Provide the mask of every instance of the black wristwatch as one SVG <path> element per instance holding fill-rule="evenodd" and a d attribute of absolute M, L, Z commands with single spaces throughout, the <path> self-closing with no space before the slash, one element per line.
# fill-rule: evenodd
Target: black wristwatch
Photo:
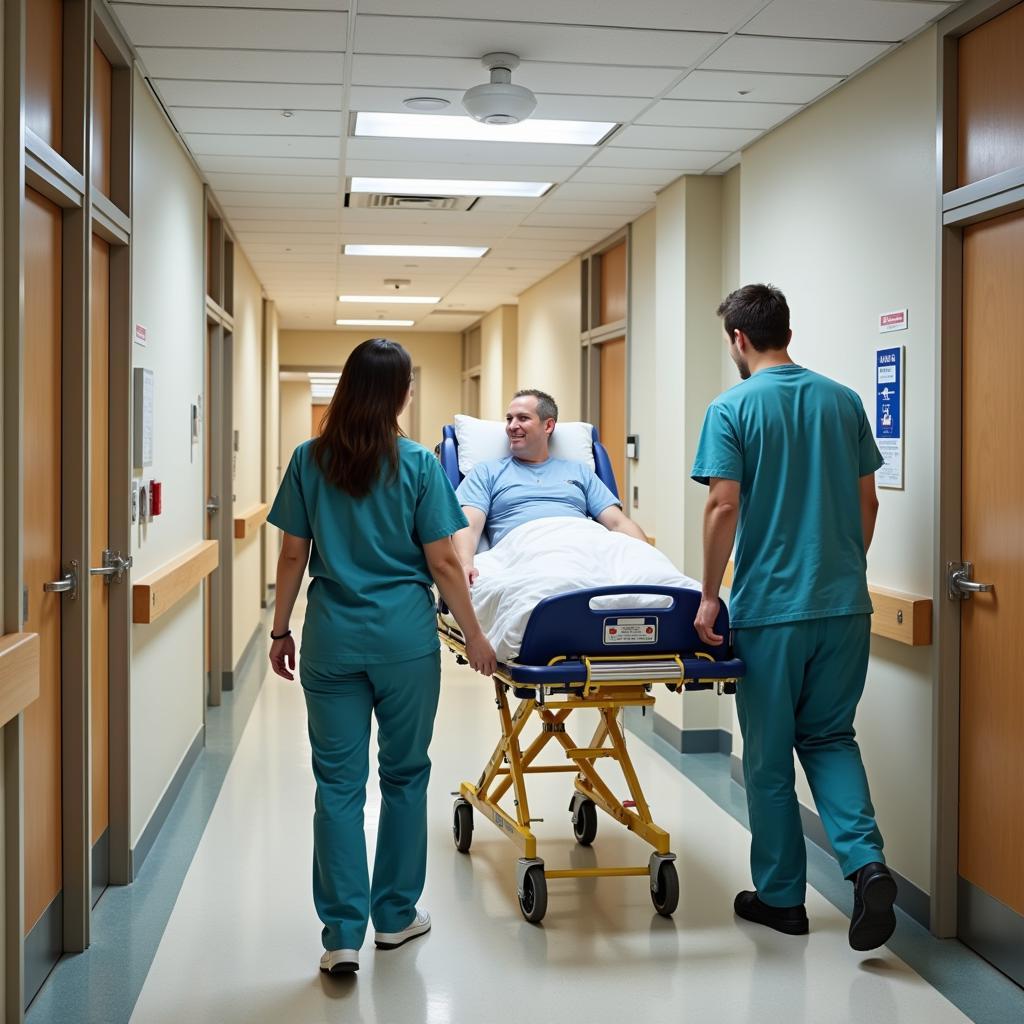
<path fill-rule="evenodd" d="M 285 632 L 279 635 L 275 635 L 272 629 L 270 633 L 270 638 L 274 641 L 280 640 L 292 635 L 292 631 L 288 628 Z"/>

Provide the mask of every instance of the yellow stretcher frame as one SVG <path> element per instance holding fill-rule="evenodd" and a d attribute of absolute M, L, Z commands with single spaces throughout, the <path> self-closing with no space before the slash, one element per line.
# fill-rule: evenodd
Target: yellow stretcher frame
<path fill-rule="evenodd" d="M 655 911 L 669 917 L 678 905 L 679 887 L 669 833 L 655 823 L 627 749 L 618 714 L 623 707 L 653 707 L 652 685 L 659 684 L 681 691 L 687 680 L 682 659 L 678 655 L 596 656 L 581 659 L 587 667 L 587 681 L 569 688 L 559 684 L 514 682 L 501 665 L 492 678 L 502 735 L 476 783 L 461 782 L 454 808 L 453 833 L 457 849 L 468 853 L 472 835 L 472 808 L 494 824 L 520 849 L 516 886 L 523 917 L 536 924 L 543 918 L 547 904 L 547 879 L 638 876 L 649 877 Z M 547 869 L 537 854 L 536 838 L 533 834 L 526 780 L 529 774 L 574 773 L 573 822 L 577 841 L 588 846 L 596 829 L 596 814 L 582 805 L 590 802 L 654 848 L 647 865 L 610 867 Z M 591 679 L 592 663 L 641 661 L 675 662 L 680 670 L 677 678 L 617 679 L 610 683 Z M 566 730 L 566 721 L 575 710 L 598 710 L 600 720 L 588 746 L 578 746 Z M 607 757 L 618 762 L 629 792 L 629 802 L 619 800 L 601 776 L 594 762 Z M 465 659 L 465 645 L 460 635 L 439 619 L 439 639 L 458 656 Z M 537 757 L 552 743 L 561 747 L 569 764 L 536 765 Z M 524 749 L 520 738 L 534 712 L 542 723 L 539 735 Z M 520 697 L 514 712 L 509 704 L 508 690 L 533 690 L 532 696 Z M 514 811 L 507 810 L 498 803 L 512 790 Z M 580 826 L 580 816 L 593 817 L 591 823 Z M 720 694 L 723 685 L 739 679 L 718 679 Z M 552 658 L 551 666 L 566 659 Z"/>

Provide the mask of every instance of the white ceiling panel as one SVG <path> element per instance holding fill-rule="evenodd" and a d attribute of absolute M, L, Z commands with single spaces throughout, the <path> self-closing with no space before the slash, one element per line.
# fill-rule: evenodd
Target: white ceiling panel
<path fill-rule="evenodd" d="M 624 168 L 590 166 L 580 169 L 574 176 L 572 182 L 614 183 L 663 187 L 679 176 L 681 172 L 674 169 L 646 168 Z M 695 165 L 684 169 L 690 172 L 706 169 Z"/>
<path fill-rule="evenodd" d="M 764 130 L 772 127 L 801 109 L 801 105 L 735 101 L 735 102 L 678 100 L 665 99 L 657 103 L 639 119 L 638 124 L 648 125 L 718 127 Z"/>
<path fill-rule="evenodd" d="M 229 221 L 233 222 L 274 220 L 292 224 L 312 222 L 328 222 L 336 225 L 336 217 L 334 208 L 268 207 L 224 204 L 222 208 Z"/>
<path fill-rule="evenodd" d="M 260 10 L 249 9 L 242 15 L 236 10 L 217 7 L 168 7 L 115 2 L 113 9 L 135 46 L 231 48 L 242 49 L 345 52 L 347 36 L 347 14 L 339 12 Z"/>
<path fill-rule="evenodd" d="M 617 27 L 625 25 L 644 28 L 727 32 L 762 6 L 763 0 L 717 0 L 712 4 L 702 0 L 634 0 L 626 8 L 620 0 L 556 0 L 518 0 L 513 10 L 505 4 L 478 0 L 431 0 L 430 9 L 437 18 L 473 18 L 506 21 L 512 12 L 521 21 L 556 24 L 595 25 Z M 401 15 L 405 16 L 422 14 L 423 0 L 360 0 L 359 9 L 360 14 Z"/>
<path fill-rule="evenodd" d="M 602 228 L 586 228 L 575 226 L 521 226 L 510 234 L 506 240 L 523 239 L 541 241 L 581 243 L 584 247 L 604 237 L 606 233 Z"/>
<path fill-rule="evenodd" d="M 531 214 L 524 220 L 524 226 L 530 225 L 560 227 L 575 227 L 598 228 L 613 231 L 631 219 L 626 215 L 599 215 L 593 214 L 587 215 L 563 213 L 552 213 L 541 212 Z"/>
<path fill-rule="evenodd" d="M 506 238 L 493 245 L 491 255 L 497 262 L 510 258 L 526 257 L 543 260 L 559 258 L 562 262 L 588 247 L 587 243 L 582 244 L 550 240 Z"/>
<path fill-rule="evenodd" d="M 479 164 L 468 167 L 465 163 L 437 163 L 417 162 L 412 165 L 405 161 L 388 161 L 349 159 L 345 162 L 348 176 L 385 177 L 413 177 L 427 179 L 465 179 L 468 174 L 472 174 L 472 180 L 497 181 L 513 180 L 518 181 L 559 182 L 571 176 L 577 169 L 577 164 L 563 166 L 517 165 L 512 169 L 506 165 L 490 164 Z M 537 200 L 524 200 L 534 206 Z"/>
<path fill-rule="evenodd" d="M 464 226 L 468 229 L 475 227 L 491 230 L 499 228 L 510 229 L 523 221 L 523 212 L 478 212 L 475 205 L 471 211 L 446 211 L 384 210 L 353 207 L 344 211 L 344 222 L 346 226 L 357 224 L 372 227 L 386 225 L 426 225 L 438 230 L 449 230 L 454 226 Z"/>
<path fill-rule="evenodd" d="M 711 173 L 718 174 L 724 173 L 741 163 L 741 154 L 738 152 L 729 156 L 711 169 Z"/>
<path fill-rule="evenodd" d="M 322 136 L 339 137 L 341 130 L 341 114 L 329 111 L 295 111 L 291 117 L 284 117 L 280 111 L 213 107 L 206 108 L 190 107 L 172 107 L 169 112 L 181 133 L 250 134 L 273 135 Z"/>
<path fill-rule="evenodd" d="M 702 69 L 732 70 L 766 72 L 803 73 L 815 75 L 848 76 L 889 49 L 886 43 L 792 39 L 757 36 L 736 36 L 729 39 L 702 65 Z"/>
<path fill-rule="evenodd" d="M 554 197 L 544 203 L 540 210 L 546 213 L 565 213 L 611 215 L 621 215 L 629 217 L 639 216 L 648 208 L 649 202 L 626 201 L 618 200 L 613 201 L 573 200 Z"/>
<path fill-rule="evenodd" d="M 539 118 L 625 122 L 637 116 L 648 102 L 647 97 L 628 97 L 544 94 L 537 94 L 537 108 L 532 116 Z M 417 94 L 409 87 L 354 86 L 351 91 L 351 109 L 358 111 L 389 112 L 406 113 L 407 109 L 403 104 L 404 100 Z M 464 90 L 430 88 L 430 95 L 449 100 L 451 107 L 436 113 L 465 116 L 461 101 Z"/>
<path fill-rule="evenodd" d="M 213 6 L 231 8 L 239 8 L 332 11 L 346 11 L 350 5 L 344 0 L 217 0 L 213 3 L 209 0 L 131 0 L 132 5 L 144 5 L 186 7 L 206 7 Z"/>
<path fill-rule="evenodd" d="M 811 102 L 823 93 L 843 80 L 839 77 L 808 75 L 764 74 L 729 71 L 715 71 L 695 70 L 669 93 L 669 98 L 677 99 L 739 101 L 804 104 Z"/>
<path fill-rule="evenodd" d="M 221 184 L 216 190 L 218 199 L 223 206 L 228 207 L 244 206 L 249 207 L 271 207 L 324 210 L 332 210 L 337 208 L 339 201 L 337 194 L 333 193 L 329 194 L 272 190 L 268 191 L 258 191 L 251 188 L 240 192 Z"/>
<path fill-rule="evenodd" d="M 749 34 L 828 39 L 899 41 L 915 33 L 927 24 L 937 19 L 954 5 L 949 3 L 905 2 L 898 0 L 774 0 L 766 8 L 743 27 L 743 32 Z"/>
<path fill-rule="evenodd" d="M 290 219 L 254 219 L 233 217 L 228 213 L 229 221 L 236 234 L 251 236 L 268 233 L 291 238 L 310 238 L 316 235 L 334 235 L 337 231 L 337 220 L 333 213 L 318 220 L 304 220 L 297 222 Z"/>
<path fill-rule="evenodd" d="M 229 81 L 236 82 L 327 84 L 341 85 L 344 81 L 342 54 L 264 50 L 260 51 L 232 49 L 174 48 L 156 47 L 138 47 L 138 53 L 149 75 L 153 78 L 198 79 L 211 82 Z"/>
<path fill-rule="evenodd" d="M 524 57 L 514 79 L 537 93 L 575 95 L 604 95 L 628 97 L 654 97 L 666 89 L 681 73 L 675 68 L 651 67 L 646 61 L 632 67 L 583 63 L 559 63 L 531 60 Z M 410 95 L 435 88 L 463 91 L 487 80 L 487 75 L 478 58 L 446 58 L 426 56 L 395 56 L 356 54 L 353 60 L 353 85 L 411 87 Z"/>
<path fill-rule="evenodd" d="M 653 188 L 647 186 L 569 182 L 559 187 L 557 195 L 562 199 L 618 201 L 629 200 L 637 202 L 655 202 L 655 194 Z"/>
<path fill-rule="evenodd" d="M 339 161 L 335 160 L 253 156 L 241 156 L 206 154 L 197 156 L 197 160 L 204 171 L 211 173 L 225 173 L 328 176 L 337 184 L 339 172 Z"/>
<path fill-rule="evenodd" d="M 663 127 L 635 125 L 627 127 L 609 143 L 609 148 L 616 148 L 620 145 L 627 148 L 640 148 L 721 151 L 729 152 L 751 142 L 762 133 L 758 130 L 688 127 Z"/>
<path fill-rule="evenodd" d="M 340 141 L 337 137 L 321 136 L 241 135 L 227 135 L 208 133 L 185 133 L 185 141 L 193 155 L 258 156 L 295 158 L 338 159 L 340 155 Z"/>
<path fill-rule="evenodd" d="M 325 255 L 336 251 L 337 247 L 332 239 L 313 232 L 297 232 L 284 234 L 268 232 L 252 232 L 237 230 L 235 235 L 248 247 L 253 247 L 253 252 L 291 249 L 292 252 L 308 255 Z"/>
<path fill-rule="evenodd" d="M 669 67 L 681 69 L 690 66 L 722 37 L 716 34 L 582 26 L 544 25 L 510 21 L 450 20 L 435 18 L 395 18 L 360 14 L 356 25 L 355 48 L 357 53 L 421 55 L 448 57 L 478 56 L 498 50 L 514 52 L 524 60 Z M 479 78 L 487 80 L 486 71 L 478 65 Z M 525 70 L 521 80 L 528 81 Z"/>
<path fill-rule="evenodd" d="M 158 79 L 153 82 L 166 106 L 223 107 L 279 110 L 291 109 L 340 111 L 342 107 L 342 88 L 338 86 L 253 82 L 218 82 L 214 85 L 208 81 L 189 79 Z"/>
<path fill-rule="evenodd" d="M 403 161 L 412 167 L 420 163 L 455 163 L 467 168 L 480 164 L 492 164 L 500 166 L 527 165 L 579 166 L 598 151 L 595 147 L 571 145 L 441 141 L 434 140 L 379 138 L 360 138 L 349 138 L 347 145 L 347 158 L 358 160 Z"/>
<path fill-rule="evenodd" d="M 347 219 L 342 219 L 341 237 L 342 243 L 372 244 L 376 242 L 387 244 L 483 245 L 490 246 L 501 240 L 511 229 L 507 226 L 495 226 L 452 223 L 443 227 L 432 224 L 390 223 L 386 221 L 373 225 L 348 223 Z"/>
<path fill-rule="evenodd" d="M 482 197 L 474 206 L 473 211 L 482 213 L 499 212 L 520 213 L 525 214 L 537 209 L 543 200 L 530 198 L 496 197 Z M 474 168 L 474 174 L 479 169 Z"/>
<path fill-rule="evenodd" d="M 642 148 L 616 147 L 606 147 L 591 161 L 588 167 L 608 167 L 653 168 L 681 171 L 700 167 L 714 162 L 727 154 L 730 150 L 712 151 L 693 151 L 669 149 L 663 150 Z"/>
<path fill-rule="evenodd" d="M 233 174 L 211 173 L 208 177 L 211 185 L 216 189 L 219 195 L 221 191 L 232 192 L 272 193 L 286 188 L 289 192 L 302 191 L 337 197 L 337 181 L 328 177 L 316 176 L 280 176 L 249 174 Z"/>

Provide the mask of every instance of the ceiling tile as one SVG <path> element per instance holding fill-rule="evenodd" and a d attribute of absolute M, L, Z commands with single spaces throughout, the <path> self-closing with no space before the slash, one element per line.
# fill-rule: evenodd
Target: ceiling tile
<path fill-rule="evenodd" d="M 645 126 L 627 126 L 609 144 L 609 148 L 626 147 L 663 149 L 732 151 L 751 142 L 762 133 L 757 130 L 713 128 Z"/>
<path fill-rule="evenodd" d="M 709 173 L 716 174 L 724 173 L 736 166 L 740 165 L 741 161 L 741 153 L 736 152 L 714 166 Z"/>
<path fill-rule="evenodd" d="M 184 138 L 191 152 L 196 155 L 251 156 L 332 159 L 337 160 L 340 155 L 340 143 L 337 137 L 321 136 L 240 135 L 228 135 L 205 132 L 184 134 Z"/>
<path fill-rule="evenodd" d="M 614 183 L 662 187 L 674 180 L 683 172 L 675 169 L 649 168 L 625 168 L 594 166 L 588 166 L 579 170 L 572 178 L 572 182 Z M 692 165 L 685 169 L 694 172 L 705 169 L 696 162 Z M 717 159 L 716 153 L 710 159 Z M 707 158 L 709 154 L 699 154 Z"/>
<path fill-rule="evenodd" d="M 333 207 L 322 209 L 316 208 L 260 206 L 226 204 L 222 202 L 221 205 L 227 218 L 232 222 L 269 220 L 284 221 L 294 224 L 310 222 L 328 222 L 334 224 L 336 220 L 336 211 Z"/>
<path fill-rule="evenodd" d="M 279 111 L 289 109 L 340 111 L 342 104 L 342 90 L 341 86 L 251 82 L 219 82 L 214 89 L 209 82 L 200 80 L 163 78 L 153 82 L 166 106 L 223 107 L 262 109 Z"/>
<path fill-rule="evenodd" d="M 653 188 L 646 186 L 570 182 L 559 186 L 557 195 L 560 199 L 595 200 L 605 200 L 609 201 L 630 200 L 641 202 L 654 202 L 655 196 Z"/>
<path fill-rule="evenodd" d="M 206 173 L 225 173 L 326 176 L 337 183 L 339 176 L 339 160 L 222 155 L 206 154 L 197 157 L 197 161 Z"/>
<path fill-rule="evenodd" d="M 927 24 L 939 18 L 954 5 L 949 3 L 905 2 L 898 0 L 775 0 L 743 27 L 744 34 L 830 39 L 900 41 L 915 33 Z"/>
<path fill-rule="evenodd" d="M 304 220 L 297 222 L 289 218 L 272 219 L 252 218 L 241 218 L 224 211 L 236 234 L 249 236 L 266 234 L 285 235 L 298 239 L 302 238 L 308 240 L 314 236 L 335 235 L 338 230 L 337 217 L 332 213 L 317 220 Z M 329 239 L 333 243 L 333 238 Z"/>
<path fill-rule="evenodd" d="M 728 153 L 728 149 L 717 151 L 693 151 L 669 149 L 665 150 L 632 148 L 626 147 L 606 147 L 589 163 L 587 167 L 616 167 L 674 169 L 680 173 L 687 169 L 695 169 L 710 165 Z"/>
<path fill-rule="evenodd" d="M 524 59 L 516 73 L 516 80 L 538 93 L 593 96 L 654 97 L 666 89 L 680 73 L 676 68 L 650 67 L 645 61 L 633 66 L 602 65 L 593 63 L 557 63 Z M 463 91 L 486 80 L 486 73 L 478 58 L 446 58 L 426 56 L 397 56 L 356 54 L 353 60 L 353 85 L 411 88 L 415 92 L 443 89 Z"/>
<path fill-rule="evenodd" d="M 801 104 L 808 103 L 843 80 L 839 77 L 807 75 L 766 74 L 725 71 L 695 70 L 669 93 L 669 98 L 678 99 L 769 102 Z"/>
<path fill-rule="evenodd" d="M 329 136 L 337 138 L 341 130 L 341 115 L 335 112 L 295 111 L 292 117 L 283 117 L 280 111 L 273 111 L 221 108 L 173 107 L 170 111 L 171 116 L 181 133 L 252 134 L 314 136 Z"/>
<path fill-rule="evenodd" d="M 702 65 L 702 69 L 734 70 L 764 72 L 802 73 L 818 75 L 848 76 L 889 49 L 886 43 L 791 39 L 756 36 L 735 36 L 727 41 Z"/>
<path fill-rule="evenodd" d="M 665 99 L 655 104 L 637 123 L 645 125 L 692 126 L 753 129 L 764 130 L 772 127 L 801 109 L 801 105 L 757 102 L 739 102 L 676 100 Z"/>
<path fill-rule="evenodd" d="M 234 10 L 217 7 L 168 7 L 115 2 L 112 8 L 135 46 L 227 48 L 265 50 L 271 45 L 275 50 L 345 52 L 348 15 L 338 12 L 247 10 L 243 15 Z"/>
<path fill-rule="evenodd" d="M 684 68 L 693 64 L 721 37 L 715 34 L 621 28 L 529 24 L 515 21 L 455 20 L 421 17 L 396 18 L 361 14 L 356 23 L 355 49 L 357 53 L 420 55 L 462 58 L 500 50 L 513 52 L 524 60 L 650 66 Z M 512 78 L 534 88 L 525 69 Z M 487 81 L 487 71 L 477 64 L 478 79 Z"/>
<path fill-rule="evenodd" d="M 239 191 L 225 185 L 215 186 L 218 200 L 225 207 L 237 206 L 298 208 L 324 210 L 337 208 L 339 200 L 337 193 L 325 194 L 294 191 L 285 184 L 286 192 L 275 189 L 268 191 L 249 188 Z M 280 189 L 280 184 L 275 181 L 275 185 Z"/>
<path fill-rule="evenodd" d="M 291 52 L 270 50 L 258 51 L 253 50 L 151 47 L 136 47 L 149 76 L 156 78 L 197 79 L 209 82 L 240 82 L 330 84 L 341 85 L 344 81 L 342 55 L 333 53 Z"/>
<path fill-rule="evenodd" d="M 470 180 L 497 181 L 513 180 L 518 181 L 557 182 L 568 178 L 577 169 L 577 165 L 551 166 L 515 165 L 514 169 L 506 165 L 491 164 L 441 163 L 416 162 L 412 167 L 407 161 L 387 161 L 350 159 L 346 160 L 346 170 L 349 176 L 385 177 L 403 178 L 412 177 L 430 179 L 465 179 L 471 175 Z M 537 200 L 523 200 L 535 204 Z"/>
<path fill-rule="evenodd" d="M 601 228 L 564 227 L 544 226 L 524 226 L 516 229 L 506 241 L 522 239 L 545 241 L 578 243 L 584 247 L 604 237 L 606 232 Z"/>
<path fill-rule="evenodd" d="M 133 5 L 173 6 L 178 7 L 204 7 L 215 6 L 223 8 L 239 8 L 332 11 L 347 11 L 350 5 L 344 0 L 216 0 L 213 5 L 210 0 L 130 0 Z"/>
<path fill-rule="evenodd" d="M 543 200 L 539 199 L 503 197 L 483 197 L 474 205 L 473 212 L 502 212 L 519 213 L 524 215 L 536 209 Z M 475 167 L 474 174 L 479 170 Z"/>
<path fill-rule="evenodd" d="M 467 168 L 480 164 L 490 164 L 505 168 L 519 165 L 544 166 L 548 164 L 559 167 L 578 166 L 597 152 L 596 148 L 587 146 L 485 142 L 468 142 L 359 137 L 347 141 L 347 159 L 401 161 L 412 167 L 425 163 L 455 163 Z"/>
<path fill-rule="evenodd" d="M 345 209 L 345 225 L 387 226 L 416 225 L 428 225 L 439 231 L 449 230 L 453 227 L 492 231 L 499 229 L 509 230 L 523 221 L 523 212 L 479 212 L 476 206 L 470 211 L 432 211 L 367 209 L 354 207 Z"/>
<path fill-rule="evenodd" d="M 628 222 L 628 215 L 609 215 L 557 213 L 538 212 L 529 215 L 523 223 L 527 225 L 562 227 L 586 227 L 613 230 Z"/>
<path fill-rule="evenodd" d="M 300 191 L 336 196 L 338 191 L 338 181 L 329 177 L 319 176 L 305 176 L 211 173 L 208 175 L 211 186 L 218 191 L 264 193 L 287 189 L 289 193 Z"/>
<path fill-rule="evenodd" d="M 568 213 L 610 215 L 622 215 L 630 217 L 640 216 L 649 206 L 650 202 L 641 202 L 616 200 L 611 202 L 590 200 L 573 200 L 560 198 L 556 195 L 542 204 L 541 211 L 547 213 Z"/>

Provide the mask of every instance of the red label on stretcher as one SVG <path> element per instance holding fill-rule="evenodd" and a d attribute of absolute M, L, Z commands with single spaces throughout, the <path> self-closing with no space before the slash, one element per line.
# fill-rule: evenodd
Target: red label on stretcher
<path fill-rule="evenodd" d="M 658 618 L 648 617 L 608 618 L 604 619 L 604 645 L 623 645 L 652 644 L 657 642 L 658 636 Z"/>

